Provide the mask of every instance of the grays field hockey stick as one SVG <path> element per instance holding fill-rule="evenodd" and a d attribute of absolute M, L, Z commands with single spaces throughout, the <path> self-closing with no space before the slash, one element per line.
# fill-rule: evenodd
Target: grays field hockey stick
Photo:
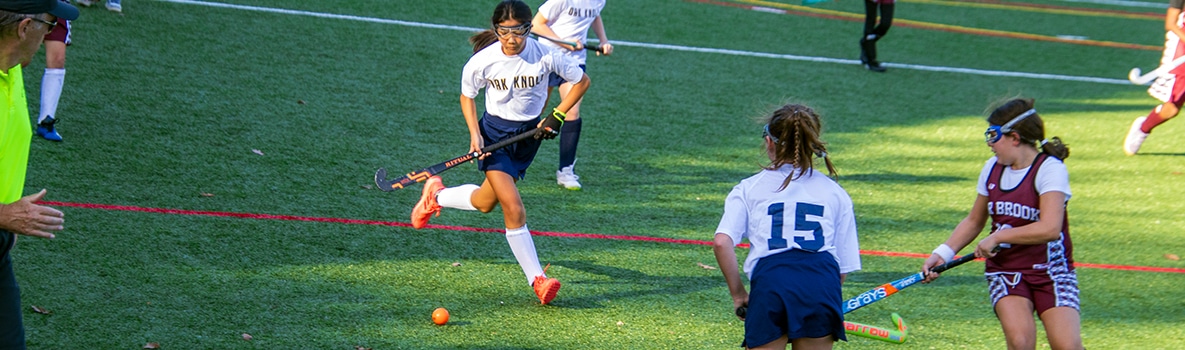
<path fill-rule="evenodd" d="M 925 273 L 919 272 L 907 277 L 888 283 L 882 285 L 860 294 L 844 302 L 843 309 L 843 313 L 845 314 L 867 305 L 883 299 L 896 293 L 901 290 L 917 283 L 925 279 Z M 939 273 L 958 266 L 975 259 L 974 254 L 969 254 L 935 267 L 930 272 Z"/>
<path fill-rule="evenodd" d="M 903 319 L 896 313 L 891 314 L 893 323 L 898 328 L 894 330 L 847 321 L 844 322 L 845 333 L 848 334 L 898 344 L 904 343 L 908 334 L 908 330 Z M 747 314 L 747 306 L 742 306 L 737 308 L 735 312 L 738 317 L 744 318 Z"/>
<path fill-rule="evenodd" d="M 1133 68 L 1129 73 L 1129 81 L 1134 84 L 1141 85 L 1147 84 L 1153 81 L 1158 77 L 1182 65 L 1185 61 L 1185 55 L 1174 60 L 1167 64 L 1161 66 L 1146 74 L 1141 75 L 1141 70 L 1138 68 Z"/>
<path fill-rule="evenodd" d="M 385 168 L 378 169 L 375 175 L 375 182 L 381 191 L 391 191 L 404 188 L 416 183 L 425 181 L 432 176 L 477 158 L 483 154 L 492 152 L 510 145 L 532 137 L 542 128 L 536 128 L 489 146 L 485 147 L 479 152 L 472 152 L 429 167 L 414 171 L 395 179 L 391 180 L 387 180 L 387 172 Z"/>
<path fill-rule="evenodd" d="M 576 42 L 566 41 L 541 35 L 535 34 L 537 37 L 541 38 L 560 44 L 568 45 L 574 47 L 578 46 Z M 598 52 L 604 54 L 599 44 L 591 44 L 585 43 L 584 50 L 589 50 Z"/>

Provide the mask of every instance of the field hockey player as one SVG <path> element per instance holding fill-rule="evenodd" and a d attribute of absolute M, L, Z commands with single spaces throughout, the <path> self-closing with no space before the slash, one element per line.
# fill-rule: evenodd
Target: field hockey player
<path fill-rule="evenodd" d="M 578 62 L 582 70 L 586 68 L 587 51 L 584 46 L 588 36 L 587 32 L 591 28 L 598 37 L 601 51 L 596 54 L 612 55 L 613 48 L 606 36 L 602 19 L 600 14 L 605 5 L 605 0 L 547 0 L 540 8 L 533 20 L 533 30 L 537 35 L 573 42 L 575 46 L 561 44 L 548 40 L 539 42 L 544 46 L 560 50 L 566 56 Z M 567 117 L 561 132 L 559 146 L 559 162 L 556 177 L 558 185 L 570 190 L 579 190 L 583 187 L 574 171 L 577 149 L 582 127 L 581 110 L 581 99 L 566 113 Z M 558 87 L 561 99 L 570 94 L 574 84 L 554 73 L 549 76 L 548 93 L 550 97 L 552 87 Z"/>
<path fill-rule="evenodd" d="M 745 323 L 744 347 L 759 349 L 785 349 L 789 343 L 795 349 L 831 349 L 836 340 L 846 340 L 842 306 L 842 284 L 847 274 L 861 268 L 855 218 L 851 198 L 833 179 L 814 168 L 816 157 L 823 161 L 832 177 L 836 174 L 820 135 L 821 128 L 819 116 L 809 107 L 795 104 L 781 107 L 767 117 L 763 135 L 763 151 L 770 161 L 760 172 L 743 180 L 731 190 L 724 203 L 724 212 L 713 240 L 713 251 L 729 289 L 733 307 Z M 735 246 L 747 238 L 751 246 L 743 267 L 751 283 L 747 292 L 738 271 Z"/>
<path fill-rule="evenodd" d="M 977 239 L 987 223 L 991 222 L 990 233 L 974 245 L 974 255 L 985 258 L 985 271 L 991 303 L 1000 322 L 1009 349 L 1036 349 L 1035 313 L 1042 320 L 1051 349 L 1082 349 L 1079 308 L 1079 291 L 1065 206 L 1071 197 L 1068 172 L 1063 162 L 1069 155 L 1069 149 L 1056 137 L 1046 140 L 1044 122 L 1038 114 L 1031 99 L 1013 99 L 995 108 L 988 118 L 989 127 L 985 133 L 985 141 L 995 154 L 983 165 L 976 185 L 978 194 L 969 213 L 955 228 L 949 238 L 935 249 L 922 266 L 922 271 L 930 271 L 934 267 L 952 259 L 954 254 Z M 926 283 L 938 277 L 937 273 L 927 273 Z"/>
<path fill-rule="evenodd" d="M 414 228 L 421 228 L 444 207 L 487 213 L 501 205 L 509 246 L 541 303 L 546 304 L 552 301 L 560 288 L 560 282 L 554 278 L 547 278 L 539 260 L 531 234 L 526 224 L 526 211 L 515 183 L 524 177 L 535 156 L 542 139 L 554 138 L 562 127 L 566 113 L 584 94 L 591 82 L 576 62 L 528 37 L 531 27 L 532 12 L 530 6 L 519 0 L 504 0 L 497 5 L 491 19 L 492 28 L 470 37 L 475 52 L 463 68 L 460 103 L 470 138 L 469 152 L 479 152 L 485 146 L 540 127 L 536 136 L 482 156 L 478 166 L 486 176 L 481 185 L 467 184 L 446 189 L 440 176 L 433 176 L 425 182 L 421 198 L 412 211 L 411 220 Z M 571 91 L 554 110 L 539 118 L 547 102 L 547 76 L 554 73 L 573 83 Z M 478 119 L 475 99 L 483 88 L 485 92 L 485 110 L 482 118 Z"/>

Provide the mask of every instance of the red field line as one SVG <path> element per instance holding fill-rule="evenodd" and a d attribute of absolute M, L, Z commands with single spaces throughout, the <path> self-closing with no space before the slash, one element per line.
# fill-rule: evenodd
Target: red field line
<path fill-rule="evenodd" d="M 191 210 L 85 203 L 42 201 L 38 203 L 51 206 L 117 211 L 122 211 L 179 215 L 225 217 L 251 219 L 298 221 L 405 227 L 411 227 L 411 223 L 387 221 L 284 215 Z M 713 242 L 705 240 L 680 239 L 631 235 L 620 235 L 542 231 L 532 231 L 533 235 L 541 236 L 629 241 L 710 246 Z M 1076 266 L 1080 267 L 1113 270 L 1147 272 L 1178 273 L 1185 274 L 1185 268 L 1155 267 L 1074 262 Z M 457 231 L 503 233 L 503 229 L 428 224 L 427 228 Z M 926 258 L 930 255 L 919 253 L 861 250 L 861 254 L 875 256 L 919 258 Z M 740 246 L 747 249 L 747 243 Z"/>

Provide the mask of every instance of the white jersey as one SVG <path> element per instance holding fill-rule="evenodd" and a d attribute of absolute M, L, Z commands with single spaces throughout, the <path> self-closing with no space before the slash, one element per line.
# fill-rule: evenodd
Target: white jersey
<path fill-rule="evenodd" d="M 497 42 L 479 51 L 471 57 L 464 67 L 461 82 L 461 95 L 471 98 L 476 98 L 480 89 L 485 89 L 485 112 L 512 121 L 526 121 L 538 119 L 547 101 L 548 77 L 552 72 L 571 82 L 580 82 L 584 73 L 576 62 L 555 51 L 542 47 L 536 40 L 527 38 L 524 44 L 524 49 L 518 55 L 508 56 L 503 53 L 501 45 Z"/>
<path fill-rule="evenodd" d="M 1058 191 L 1065 194 L 1065 200 L 1069 201 L 1071 195 L 1068 171 L 1065 165 L 1061 160 L 1051 156 L 1044 161 L 1038 170 L 1034 185 L 1039 195 L 1052 191 Z M 1006 190 L 1015 188 L 1029 171 L 1029 167 L 1014 171 L 1011 167 L 1005 167 L 1000 180 L 1000 185 Z M 988 191 L 986 183 L 993 166 L 997 163 L 998 158 L 994 156 L 985 163 L 977 182 L 977 193 L 987 197 Z"/>
<path fill-rule="evenodd" d="M 744 270 L 750 279 L 759 259 L 792 249 L 798 249 L 814 252 L 829 252 L 837 261 L 840 272 L 844 274 L 861 269 L 857 231 L 852 202 L 846 191 L 835 182 L 819 171 L 814 170 L 793 181 L 783 191 L 778 191 L 786 177 L 793 175 L 796 169 L 792 166 L 786 165 L 774 171 L 766 170 L 743 180 L 734 187 L 726 199 L 723 215 L 716 232 L 729 235 L 735 244 L 740 244 L 746 236 L 750 244 L 750 250 L 744 263 Z"/>
<path fill-rule="evenodd" d="M 538 13 L 548 20 L 547 24 L 562 41 L 573 37 L 583 43 L 588 41 L 588 30 L 605 6 L 605 0 L 549 0 L 539 7 Z M 586 50 L 569 51 L 552 42 L 544 40 L 540 43 L 550 48 L 558 50 L 575 59 L 581 64 L 586 64 Z"/>

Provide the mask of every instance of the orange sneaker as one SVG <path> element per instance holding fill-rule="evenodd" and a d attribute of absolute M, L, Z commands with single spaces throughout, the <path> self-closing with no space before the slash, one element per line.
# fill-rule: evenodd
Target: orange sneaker
<path fill-rule="evenodd" d="M 425 183 L 422 192 L 422 196 L 420 200 L 413 209 L 411 216 L 412 228 L 419 229 L 427 225 L 430 219 L 433 215 L 438 216 L 440 215 L 441 206 L 437 203 L 436 196 L 440 190 L 445 189 L 442 180 L 439 176 L 431 176 Z"/>
<path fill-rule="evenodd" d="M 544 275 L 540 275 L 535 277 L 533 285 L 534 290 L 540 300 L 541 304 L 546 305 L 555 298 L 562 284 L 557 279 L 544 277 Z M 546 266 L 543 271 L 546 271 Z"/>

